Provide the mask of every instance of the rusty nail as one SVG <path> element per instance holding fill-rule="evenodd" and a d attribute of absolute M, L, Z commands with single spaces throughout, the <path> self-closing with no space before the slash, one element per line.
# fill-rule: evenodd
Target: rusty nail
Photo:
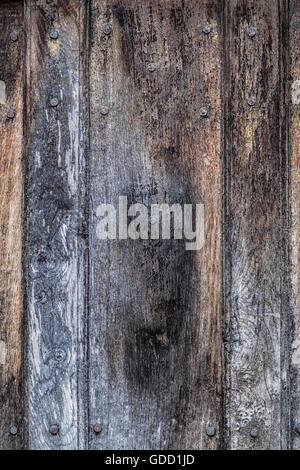
<path fill-rule="evenodd" d="M 247 31 L 246 32 L 248 36 L 248 37 L 252 38 L 256 36 L 257 32 L 257 29 L 255 27 L 251 26 L 247 29 Z"/>
<path fill-rule="evenodd" d="M 97 434 L 101 433 L 102 429 L 102 428 L 101 424 L 97 423 L 93 426 L 93 431 Z"/>
<path fill-rule="evenodd" d="M 13 31 L 10 35 L 10 37 L 11 41 L 16 42 L 18 39 L 18 33 L 15 31 Z"/>
<path fill-rule="evenodd" d="M 50 34 L 50 38 L 54 40 L 58 39 L 59 35 L 58 31 L 54 30 L 51 30 Z"/>
<path fill-rule="evenodd" d="M 15 435 L 17 434 L 18 430 L 17 426 L 15 425 L 11 425 L 10 428 L 10 434 L 14 436 Z"/>
<path fill-rule="evenodd" d="M 250 431 L 250 435 L 252 438 L 256 438 L 257 437 L 259 432 L 258 429 L 259 428 L 253 427 Z"/>
<path fill-rule="evenodd" d="M 7 112 L 7 118 L 12 119 L 14 118 L 16 114 L 14 109 L 9 109 Z"/>
<path fill-rule="evenodd" d="M 211 24 L 207 24 L 202 27 L 202 32 L 205 34 L 210 34 L 212 31 L 212 26 Z"/>
<path fill-rule="evenodd" d="M 156 65 L 155 63 L 152 63 L 148 64 L 147 68 L 149 72 L 154 72 L 156 69 Z"/>
<path fill-rule="evenodd" d="M 253 94 L 252 96 L 248 97 L 247 102 L 249 106 L 254 106 L 256 103 L 256 98 Z"/>
<path fill-rule="evenodd" d="M 59 433 L 59 426 L 55 424 L 56 425 L 51 425 L 49 430 L 51 435 L 55 436 L 56 435 Z"/>
<path fill-rule="evenodd" d="M 105 35 L 110 35 L 112 31 L 112 29 L 110 25 L 108 24 L 106 24 L 105 26 L 104 24 L 103 31 Z"/>
<path fill-rule="evenodd" d="M 208 117 L 208 108 L 206 107 L 201 107 L 199 112 L 201 117 Z"/>
<path fill-rule="evenodd" d="M 53 107 L 57 107 L 58 105 L 58 99 L 56 98 L 52 98 L 50 101 L 50 106 Z"/>
<path fill-rule="evenodd" d="M 206 433 L 208 437 L 212 437 L 215 436 L 216 432 L 216 429 L 214 425 L 210 424 L 206 425 Z"/>
<path fill-rule="evenodd" d="M 104 116 L 108 114 L 109 112 L 109 108 L 106 106 L 101 106 L 100 111 L 100 113 Z"/>

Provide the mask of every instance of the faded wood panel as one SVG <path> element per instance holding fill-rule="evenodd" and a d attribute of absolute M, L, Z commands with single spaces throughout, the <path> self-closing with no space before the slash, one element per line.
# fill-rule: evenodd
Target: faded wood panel
<path fill-rule="evenodd" d="M 92 449 L 211 449 L 220 446 L 221 398 L 221 335 L 220 316 L 221 294 L 221 265 L 220 248 L 221 214 L 220 113 L 220 17 L 218 1 L 105 1 L 92 0 L 91 6 L 90 101 L 90 287 L 89 354 L 90 361 L 89 410 L 91 428 L 98 423 L 103 427 L 101 433 L 90 431 L 89 444 Z M 149 207 L 153 203 L 203 203 L 205 212 L 205 244 L 200 251 L 186 251 L 184 240 L 99 240 L 96 235 L 98 204 L 111 202 L 117 209 L 119 196 L 128 196 L 128 204 L 142 203 Z M 210 424 L 216 428 L 216 435 L 208 438 L 205 427 Z M 212 24 L 212 32 L 203 34 L 202 25 Z M 209 117 L 202 117 L 200 111 L 204 105 L 208 108 Z"/>
<path fill-rule="evenodd" d="M 84 278 L 84 253 L 85 241 L 82 229 L 82 209 L 84 205 L 83 181 L 84 171 L 84 147 L 81 118 L 84 112 L 82 97 L 82 60 L 80 55 L 84 40 L 84 30 L 82 14 L 83 8 L 78 0 L 28 2 L 26 11 L 27 19 L 27 121 L 28 151 L 26 191 L 27 201 L 27 232 L 26 255 L 27 268 L 28 344 L 28 378 L 27 389 L 29 448 L 34 449 L 77 449 L 85 446 L 85 403 L 84 354 L 84 297 L 85 293 Z"/>
<path fill-rule="evenodd" d="M 22 447 L 23 423 L 21 386 L 22 380 L 21 365 L 22 361 L 21 340 L 22 306 L 22 239 L 23 175 L 22 166 L 23 144 L 23 85 L 22 81 L 23 67 L 24 41 L 23 27 L 24 23 L 22 1 L 5 1 L 0 3 L 0 25 L 1 29 L 0 52 L 0 204 L 0 377 L 0 449 L 16 449 Z"/>
<path fill-rule="evenodd" d="M 299 128 L 300 116 L 300 4 L 299 0 L 292 0 L 290 6 L 290 68 L 291 90 L 290 131 L 291 176 L 291 262 L 292 274 L 293 300 L 294 334 L 292 346 L 292 448 L 296 449 L 300 449 L 300 132 Z"/>
<path fill-rule="evenodd" d="M 288 328 L 288 311 L 284 301 L 284 239 L 285 209 L 286 162 L 283 106 L 284 102 L 283 82 L 285 73 L 282 48 L 287 47 L 284 41 L 286 2 L 239 0 L 225 1 L 224 20 L 224 169 L 225 173 L 224 184 L 225 197 L 224 212 L 224 256 L 225 340 L 227 363 L 226 426 L 227 446 L 233 449 L 278 449 L 288 447 L 288 410 L 286 396 L 288 388 L 285 335 Z M 249 30 L 251 26 L 257 31 Z"/>

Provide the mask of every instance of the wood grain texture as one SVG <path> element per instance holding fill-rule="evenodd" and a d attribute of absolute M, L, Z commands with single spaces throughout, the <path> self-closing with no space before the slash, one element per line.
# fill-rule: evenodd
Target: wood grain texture
<path fill-rule="evenodd" d="M 239 0 L 225 1 L 224 20 L 224 213 L 225 220 L 224 235 L 225 276 L 224 291 L 225 306 L 224 334 L 227 362 L 226 425 L 226 445 L 233 449 L 272 449 L 287 448 L 289 431 L 287 346 L 286 339 L 289 317 L 285 296 L 285 254 L 284 231 L 286 220 L 286 139 L 283 109 L 285 105 L 283 48 L 287 47 L 283 35 L 286 30 L 286 2 Z M 249 26 L 256 27 L 257 34 L 250 38 L 246 32 Z M 248 97 L 256 95 L 256 105 L 248 106 Z"/>
<path fill-rule="evenodd" d="M 22 355 L 21 344 L 22 302 L 22 239 L 23 177 L 22 163 L 23 147 L 23 86 L 22 79 L 23 69 L 24 37 L 23 28 L 24 22 L 22 1 L 5 1 L 0 3 L 0 25 L 1 29 L 0 50 L 0 196 L 0 449 L 17 449 L 22 447 L 23 424 L 21 387 L 22 383 L 21 361 Z M 15 426 L 19 429 L 16 435 L 10 434 L 11 426 Z M 15 117 L 11 118 L 7 117 L 7 112 L 11 109 L 15 111 Z M 11 34 L 16 32 L 16 41 L 12 40 Z"/>
<path fill-rule="evenodd" d="M 84 261 L 85 237 L 82 224 L 84 201 L 84 143 L 82 118 L 84 114 L 82 95 L 83 87 L 80 83 L 83 79 L 81 48 L 86 40 L 82 16 L 83 8 L 78 0 L 58 1 L 43 1 L 28 1 L 26 10 L 27 36 L 27 113 L 26 118 L 28 143 L 27 150 L 27 176 L 26 185 L 27 207 L 27 240 L 26 244 L 28 327 L 28 378 L 27 389 L 29 448 L 34 449 L 73 449 L 85 447 L 85 355 L 84 348 L 85 322 L 84 318 L 85 292 L 85 265 Z M 52 425 L 58 426 L 58 434 L 52 435 L 49 431 Z M 59 35 L 57 39 L 51 39 L 50 32 L 53 28 Z M 50 106 L 53 98 L 58 100 L 58 106 Z"/>
<path fill-rule="evenodd" d="M 89 351 L 90 365 L 89 405 L 90 425 L 100 423 L 103 429 L 101 434 L 90 433 L 89 444 L 91 449 L 212 449 L 220 446 L 221 396 L 221 256 L 220 252 L 221 222 L 220 107 L 220 14 L 218 1 L 129 1 L 92 0 L 91 5 L 90 105 L 90 305 Z M 205 208 L 205 245 L 200 251 L 186 252 L 184 240 L 140 240 L 100 241 L 96 235 L 96 209 L 100 203 L 111 203 L 118 207 L 118 196 L 128 196 L 128 205 L 140 202 L 149 207 L 153 203 L 203 203 Z M 210 438 L 204 432 L 209 422 L 216 427 L 216 435 Z M 198 112 L 205 104 L 209 109 L 209 118 L 202 118 Z M 213 31 L 206 35 L 200 30 L 205 23 L 211 23 Z M 103 115 L 102 106 L 108 107 L 108 113 Z M 110 24 L 111 34 L 104 26 Z"/>
<path fill-rule="evenodd" d="M 299 127 L 300 109 L 300 4 L 299 0 L 292 0 L 290 6 L 290 75 L 291 85 L 290 90 L 291 94 L 290 99 L 291 104 L 290 109 L 290 143 L 291 165 L 291 256 L 292 281 L 293 295 L 292 299 L 293 305 L 293 317 L 294 325 L 292 349 L 292 448 L 300 450 L 300 131 Z"/>

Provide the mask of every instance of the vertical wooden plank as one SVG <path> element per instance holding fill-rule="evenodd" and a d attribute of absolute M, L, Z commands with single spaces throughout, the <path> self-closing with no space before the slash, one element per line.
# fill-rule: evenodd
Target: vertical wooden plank
<path fill-rule="evenodd" d="M 85 240 L 82 228 L 84 200 L 83 184 L 84 176 L 84 145 L 81 119 L 84 114 L 81 79 L 83 74 L 81 54 L 84 41 L 83 8 L 78 0 L 27 2 L 27 109 L 28 165 L 26 186 L 27 204 L 27 252 L 28 358 L 28 410 L 29 444 L 31 449 L 74 449 L 85 447 L 85 432 L 84 327 L 85 266 L 84 259 Z"/>
<path fill-rule="evenodd" d="M 284 63 L 283 56 L 286 2 L 257 2 L 253 0 L 231 0 L 225 3 L 224 20 L 224 111 L 224 152 L 225 228 L 224 232 L 225 276 L 225 342 L 226 346 L 228 391 L 226 395 L 227 413 L 227 446 L 233 449 L 276 449 L 288 447 L 288 418 L 287 393 L 288 389 L 286 333 L 288 329 L 289 314 L 285 299 L 285 266 L 284 229 L 286 221 L 286 155 L 285 148 L 286 142 L 284 116 Z"/>
<path fill-rule="evenodd" d="M 90 425 L 101 424 L 101 434 L 90 431 L 90 449 L 212 449 L 219 447 L 221 411 L 221 328 L 220 324 L 221 280 L 220 236 L 221 230 L 220 101 L 220 17 L 218 1 L 127 1 L 93 0 L 91 4 L 90 113 L 90 369 Z M 111 203 L 118 209 L 119 196 L 127 196 L 129 204 L 142 203 L 149 207 L 153 203 L 205 204 L 205 243 L 201 251 L 185 251 L 185 240 L 98 240 L 96 232 L 98 218 L 96 212 L 100 203 Z M 201 27 L 207 24 L 212 25 L 212 31 L 205 34 Z M 208 107 L 208 117 L 201 116 L 200 108 Z M 206 432 L 207 424 L 209 435 L 214 425 L 217 434 L 209 438 Z"/>
<path fill-rule="evenodd" d="M 17 449 L 22 447 L 22 430 L 21 361 L 22 284 L 22 236 L 23 178 L 22 164 L 23 146 L 23 88 L 22 84 L 23 70 L 24 38 L 23 30 L 24 22 L 22 1 L 5 1 L 0 3 L 0 25 L 1 29 L 0 52 L 0 202 L 0 331 L 0 449 Z"/>
<path fill-rule="evenodd" d="M 290 74 L 291 82 L 290 131 L 291 176 L 291 255 L 293 298 L 294 336 L 292 346 L 292 449 L 300 449 L 300 132 L 299 128 L 300 108 L 300 0 L 291 0 L 290 7 Z"/>

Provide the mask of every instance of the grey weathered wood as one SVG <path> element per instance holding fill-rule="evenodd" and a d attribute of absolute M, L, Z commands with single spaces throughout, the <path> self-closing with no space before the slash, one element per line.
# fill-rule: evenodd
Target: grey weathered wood
<path fill-rule="evenodd" d="M 22 357 L 21 329 L 22 319 L 22 267 L 23 181 L 22 159 L 23 151 L 23 134 L 22 130 L 23 116 L 23 86 L 22 79 L 23 69 L 24 37 L 23 28 L 24 22 L 22 1 L 3 1 L 0 5 L 0 27 L 1 31 L 0 40 L 0 449 L 17 449 L 23 446 L 23 437 L 22 382 L 22 371 L 21 367 Z M 15 110 L 15 117 L 11 119 L 6 116 L 9 109 Z M 17 427 L 17 435 L 10 434 L 11 426 Z M 17 34 L 14 42 L 11 36 L 12 32 Z"/>
<path fill-rule="evenodd" d="M 90 433 L 90 449 L 212 449 L 220 446 L 221 398 L 221 257 L 220 253 L 221 215 L 220 106 L 220 14 L 218 1 L 128 1 L 92 0 L 91 6 L 90 101 L 90 282 L 89 358 L 90 362 L 89 404 L 90 425 L 101 424 L 103 429 L 100 434 Z M 99 241 L 96 235 L 96 208 L 101 203 L 118 204 L 119 195 L 128 197 L 128 203 L 205 203 L 205 244 L 200 252 L 186 252 L 184 241 L 141 240 Z M 209 422 L 216 427 L 216 436 L 209 438 L 204 429 Z M 210 115 L 207 119 L 199 117 L 199 110 L 204 104 L 210 108 Z M 207 23 L 212 23 L 213 31 L 205 36 L 200 27 Z M 111 33 L 104 33 L 107 23 L 112 27 Z M 148 67 L 153 62 L 156 68 L 152 73 Z M 108 114 L 101 112 L 103 106 L 108 107 Z"/>
<path fill-rule="evenodd" d="M 286 210 L 287 154 L 284 116 L 285 98 L 284 82 L 286 69 L 283 47 L 287 47 L 285 35 L 286 31 L 286 2 L 239 0 L 225 1 L 224 20 L 224 195 L 224 244 L 225 344 L 227 360 L 226 427 L 227 446 L 233 449 L 276 449 L 289 447 L 289 411 L 287 397 L 289 377 L 287 363 L 288 347 L 286 336 L 289 326 L 289 311 L 286 299 L 285 239 Z M 257 27 L 257 34 L 251 38 L 245 33 L 249 26 Z M 247 100 L 252 94 L 256 95 L 257 103 L 253 106 L 248 105 Z M 250 437 L 257 432 L 257 438 Z"/>
<path fill-rule="evenodd" d="M 0 1 L 0 418 L 0 448 L 63 449 L 213 449 L 223 447 L 235 449 L 300 449 L 300 338 L 299 307 L 300 200 L 299 127 L 300 87 L 299 43 L 300 39 L 300 0 L 235 0 L 221 1 L 139 0 L 25 0 Z M 128 203 L 205 203 L 205 246 L 198 252 L 185 251 L 185 240 L 101 241 L 96 237 L 97 206 L 102 202 L 117 204 L 119 195 L 128 196 Z M 223 322 L 221 318 L 222 297 L 221 274 L 221 233 L 223 224 Z M 22 315 L 22 248 L 23 254 L 25 311 Z M 204 430 L 209 423 L 217 428 L 215 436 L 209 438 Z M 23 152 L 26 175 L 25 208 L 23 202 Z M 199 110 L 204 105 L 209 107 L 209 118 L 200 117 Z M 49 431 L 51 425 L 58 425 L 59 433 L 54 437 Z M 249 38 L 247 27 L 257 27 L 257 34 Z M 203 34 L 202 25 L 212 24 L 212 32 Z M 257 103 L 250 107 L 246 99 L 255 94 Z M 51 29 L 58 30 L 58 39 L 49 38 Z M 50 107 L 50 98 L 58 98 L 58 107 Z M 92 431 L 95 423 L 102 425 L 102 433 Z M 226 363 L 222 366 L 222 334 Z M 15 115 L 7 119 L 8 108 L 15 109 Z M 26 375 L 22 369 L 22 359 L 26 361 Z M 24 218 L 25 228 L 23 248 L 22 237 Z"/>
<path fill-rule="evenodd" d="M 292 0 L 290 4 L 290 83 L 290 100 L 291 104 L 290 109 L 290 142 L 291 164 L 291 259 L 292 279 L 293 295 L 292 299 L 293 311 L 293 324 L 294 322 L 292 350 L 292 448 L 300 450 L 300 132 L 299 128 L 300 108 L 300 4 L 299 0 Z"/>
<path fill-rule="evenodd" d="M 26 195 L 27 199 L 27 229 L 26 252 L 27 276 L 26 294 L 28 313 L 28 376 L 27 391 L 29 447 L 33 449 L 77 449 L 85 446 L 85 356 L 84 336 L 85 332 L 85 265 L 84 261 L 85 235 L 83 228 L 85 143 L 83 131 L 84 115 L 83 84 L 79 83 L 84 79 L 84 55 L 80 55 L 85 43 L 84 9 L 78 0 L 43 2 L 28 1 L 26 11 L 27 55 L 26 66 L 27 72 L 26 107 L 27 163 Z M 59 426 L 59 433 L 53 436 L 49 431 L 51 425 Z M 49 34 L 52 29 L 58 30 L 58 39 L 51 39 Z M 58 107 L 51 107 L 52 98 L 58 99 Z"/>

